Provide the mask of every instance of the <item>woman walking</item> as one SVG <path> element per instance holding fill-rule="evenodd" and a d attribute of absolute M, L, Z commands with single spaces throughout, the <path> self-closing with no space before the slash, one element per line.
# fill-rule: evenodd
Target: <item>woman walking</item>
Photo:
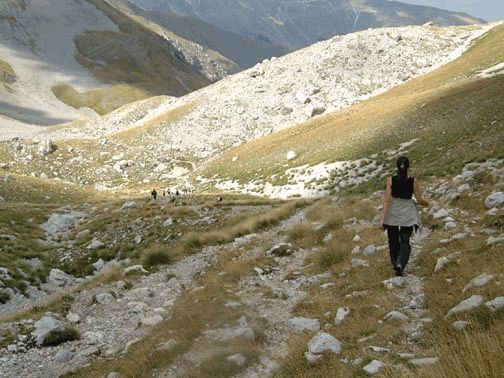
<path fill-rule="evenodd" d="M 419 205 L 428 206 L 430 205 L 422 196 L 420 188 L 416 179 L 408 176 L 409 162 L 408 157 L 400 156 L 397 161 L 397 175 L 387 178 L 382 215 L 380 225 L 387 230 L 390 256 L 391 262 L 395 271 L 397 276 L 402 276 L 404 269 L 408 262 L 411 253 L 410 238 L 414 229 L 418 229 L 421 225 L 420 218 L 416 205 L 412 198 L 413 193 Z"/>

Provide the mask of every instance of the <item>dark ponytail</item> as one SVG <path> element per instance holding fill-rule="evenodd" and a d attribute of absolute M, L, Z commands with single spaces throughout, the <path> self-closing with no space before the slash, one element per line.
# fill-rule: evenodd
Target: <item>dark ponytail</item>
<path fill-rule="evenodd" d="M 399 157 L 396 164 L 397 168 L 397 175 L 400 180 L 406 180 L 408 176 L 409 161 L 407 157 L 403 156 L 402 156 L 400 157 Z"/>

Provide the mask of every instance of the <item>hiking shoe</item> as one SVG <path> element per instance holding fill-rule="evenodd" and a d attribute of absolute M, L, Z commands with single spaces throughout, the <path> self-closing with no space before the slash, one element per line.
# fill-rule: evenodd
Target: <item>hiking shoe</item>
<path fill-rule="evenodd" d="M 403 275 L 403 270 L 401 266 L 402 265 L 398 265 L 394 267 L 395 273 L 396 271 L 396 276 L 398 276 L 398 277 Z"/>

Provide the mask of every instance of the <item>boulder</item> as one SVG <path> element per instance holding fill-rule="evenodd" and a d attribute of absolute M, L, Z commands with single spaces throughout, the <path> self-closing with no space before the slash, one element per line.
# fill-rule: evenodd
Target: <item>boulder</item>
<path fill-rule="evenodd" d="M 130 273 L 140 272 L 143 273 L 148 273 L 148 271 L 144 269 L 145 268 L 141 265 L 134 265 L 136 266 L 131 266 L 126 268 L 123 273 L 125 275 L 129 274 Z"/>
<path fill-rule="evenodd" d="M 282 243 L 272 247 L 271 249 L 267 251 L 267 255 L 271 255 L 281 257 L 291 255 L 294 251 L 292 247 L 292 244 L 288 243 Z"/>
<path fill-rule="evenodd" d="M 298 154 L 294 151 L 288 151 L 287 156 L 287 160 L 292 160 L 296 159 L 297 155 Z"/>
<path fill-rule="evenodd" d="M 52 285 L 59 286 L 64 286 L 73 284 L 75 282 L 75 278 L 71 275 L 68 274 L 58 269 L 52 268 L 54 269 L 51 269 L 50 273 L 47 279 L 47 282 Z"/>
<path fill-rule="evenodd" d="M 367 256 L 375 254 L 377 251 L 377 247 L 374 245 L 369 245 L 363 250 L 363 254 Z"/>
<path fill-rule="evenodd" d="M 90 235 L 90 230 L 83 230 L 76 234 L 76 239 L 80 240 L 84 240 L 88 238 Z"/>
<path fill-rule="evenodd" d="M 310 319 L 301 317 L 297 317 L 295 318 L 289 319 L 288 323 L 290 327 L 294 328 L 295 330 L 300 332 L 307 331 L 313 331 L 315 332 L 320 330 L 320 321 L 317 319 Z"/>
<path fill-rule="evenodd" d="M 98 272 L 102 270 L 105 266 L 106 265 L 103 259 L 100 258 L 99 260 L 92 264 L 94 268 L 95 271 Z"/>
<path fill-rule="evenodd" d="M 493 208 L 497 208 L 504 204 L 504 193 L 502 192 L 494 192 L 485 199 L 485 206 L 490 209 Z"/>
<path fill-rule="evenodd" d="M 392 321 L 396 320 L 403 321 L 407 321 L 409 318 L 404 314 L 398 311 L 392 311 L 387 314 L 386 314 L 384 319 L 387 321 Z"/>
<path fill-rule="evenodd" d="M 470 281 L 463 289 L 463 293 L 471 289 L 480 287 L 484 286 L 490 282 L 494 277 L 494 276 L 487 273 L 484 273 Z"/>
<path fill-rule="evenodd" d="M 405 282 L 403 277 L 395 277 L 390 279 L 382 281 L 382 282 L 388 290 L 391 290 L 395 288 L 396 287 L 401 288 L 403 287 Z"/>
<path fill-rule="evenodd" d="M 154 316 L 142 318 L 141 321 L 142 324 L 146 326 L 155 326 L 159 324 L 164 320 L 162 316 L 158 315 L 154 315 Z"/>
<path fill-rule="evenodd" d="M 343 308 L 338 308 L 334 323 L 337 325 L 339 325 L 351 314 L 351 310 L 347 307 L 341 307 Z"/>
<path fill-rule="evenodd" d="M 173 225 L 174 224 L 174 220 L 172 218 L 168 218 L 164 221 L 163 226 L 165 227 L 169 227 Z"/>
<path fill-rule="evenodd" d="M 449 310 L 449 311 L 446 316 L 447 318 L 455 314 L 472 310 L 478 307 L 483 303 L 484 299 L 484 297 L 480 295 L 474 295 L 469 298 L 463 301 L 456 306 Z"/>
<path fill-rule="evenodd" d="M 432 217 L 435 219 L 444 218 L 449 216 L 449 212 L 445 209 L 444 208 L 439 210 L 434 213 L 433 213 Z"/>
<path fill-rule="evenodd" d="M 466 329 L 467 327 L 470 323 L 467 321 L 456 321 L 452 323 L 452 328 L 456 331 L 460 332 Z"/>
<path fill-rule="evenodd" d="M 333 352 L 337 354 L 341 353 L 342 345 L 340 341 L 339 341 L 331 335 L 324 332 L 320 332 L 310 340 L 308 344 L 308 349 L 310 353 L 315 354 L 320 354 L 329 351 Z"/>
<path fill-rule="evenodd" d="M 485 303 L 485 304 L 491 311 L 496 312 L 504 307 L 504 297 L 498 297 L 490 301 Z"/>
<path fill-rule="evenodd" d="M 311 118 L 316 116 L 321 115 L 326 111 L 326 108 L 322 106 L 315 106 L 310 109 L 309 108 L 308 116 Z"/>
<path fill-rule="evenodd" d="M 121 208 L 123 210 L 129 210 L 136 209 L 137 207 L 137 203 L 134 201 L 128 201 L 124 203 Z"/>
<path fill-rule="evenodd" d="M 308 352 L 305 352 L 304 356 L 309 365 L 313 365 L 317 363 L 322 357 L 322 355 L 316 355 L 312 353 Z"/>
<path fill-rule="evenodd" d="M 489 240 L 488 238 L 486 243 L 488 247 L 496 244 L 504 244 L 504 236 L 500 236 L 498 237 L 490 237 Z"/>
<path fill-rule="evenodd" d="M 79 323 L 81 319 L 79 315 L 75 313 L 71 312 L 69 312 L 66 317 L 67 320 L 72 323 Z"/>
<path fill-rule="evenodd" d="M 45 316 L 39 320 L 34 324 L 35 328 L 31 333 L 35 340 L 37 346 L 43 346 L 48 336 L 64 332 L 65 328 L 64 324 L 60 321 L 50 316 Z"/>
<path fill-rule="evenodd" d="M 99 249 L 104 247 L 105 245 L 104 243 L 99 240 L 95 238 L 93 238 L 91 242 L 87 245 L 86 249 L 91 250 Z"/>
<path fill-rule="evenodd" d="M 58 147 L 51 141 L 51 140 L 47 139 L 41 142 L 40 142 L 37 148 L 37 153 L 42 156 L 44 156 L 52 153 L 57 150 Z"/>
<path fill-rule="evenodd" d="M 68 349 L 63 349 L 59 351 L 58 351 L 54 358 L 55 358 L 55 361 L 59 363 L 63 363 L 69 361 L 73 358 L 74 354 L 73 352 L 72 352 Z"/>
<path fill-rule="evenodd" d="M 385 365 L 384 363 L 378 360 L 373 360 L 362 369 L 368 374 L 373 375 L 374 375 L 378 373 Z"/>
<path fill-rule="evenodd" d="M 369 263 L 365 260 L 359 259 L 352 259 L 351 262 L 351 266 L 354 267 L 369 267 Z"/>
<path fill-rule="evenodd" d="M 99 293 L 101 294 L 97 294 L 95 297 L 96 302 L 100 304 L 107 305 L 115 301 L 115 299 L 113 295 L 109 293 Z"/>

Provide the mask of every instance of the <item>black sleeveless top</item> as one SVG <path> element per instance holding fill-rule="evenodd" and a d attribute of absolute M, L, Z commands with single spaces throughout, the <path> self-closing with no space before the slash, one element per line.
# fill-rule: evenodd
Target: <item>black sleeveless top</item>
<path fill-rule="evenodd" d="M 409 177 L 405 180 L 403 180 L 398 176 L 392 176 L 392 197 L 404 199 L 411 199 L 413 194 L 414 177 Z"/>

